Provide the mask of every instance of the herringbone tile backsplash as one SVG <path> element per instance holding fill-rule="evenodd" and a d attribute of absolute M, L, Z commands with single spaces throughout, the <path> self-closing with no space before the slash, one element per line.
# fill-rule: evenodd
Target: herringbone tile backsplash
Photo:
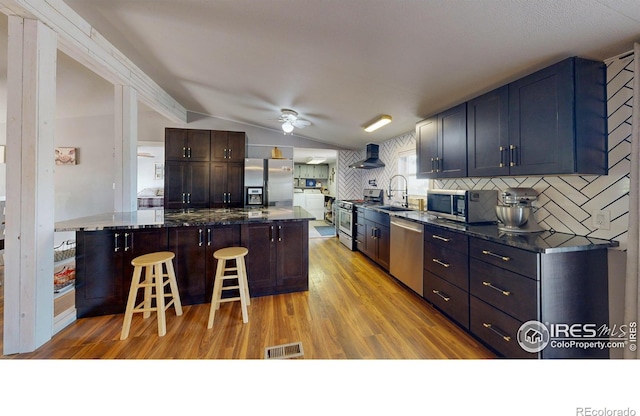
<path fill-rule="evenodd" d="M 620 249 L 626 249 L 628 226 L 629 184 L 632 118 L 633 78 L 633 56 L 608 62 L 607 70 L 609 174 L 605 176 L 592 176 L 570 175 L 560 176 L 471 178 L 431 181 L 430 187 L 449 189 L 504 189 L 510 187 L 532 187 L 541 194 L 537 202 L 536 218 L 544 228 L 560 232 L 605 239 L 613 239 L 620 242 Z M 373 187 L 374 182 L 380 188 L 387 189 L 389 177 L 397 172 L 397 156 L 400 151 L 415 145 L 415 132 L 410 133 L 380 143 L 380 157 L 386 164 L 384 169 L 360 170 L 348 169 L 349 165 L 364 158 L 364 151 L 339 151 L 338 169 L 339 173 L 338 199 L 356 199 L 362 197 L 362 189 Z M 610 230 L 596 229 L 592 222 L 593 211 L 606 210 L 610 212 Z"/>

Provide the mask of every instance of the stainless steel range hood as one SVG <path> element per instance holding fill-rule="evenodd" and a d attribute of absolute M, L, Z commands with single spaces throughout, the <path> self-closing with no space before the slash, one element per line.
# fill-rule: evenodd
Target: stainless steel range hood
<path fill-rule="evenodd" d="M 348 167 L 358 169 L 371 169 L 383 167 L 386 165 L 379 158 L 379 146 L 376 144 L 367 144 L 366 149 L 366 158 L 353 164 Z"/>

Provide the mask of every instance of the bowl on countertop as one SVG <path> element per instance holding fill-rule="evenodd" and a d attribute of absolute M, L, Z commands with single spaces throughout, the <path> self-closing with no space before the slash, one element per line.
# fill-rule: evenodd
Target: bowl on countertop
<path fill-rule="evenodd" d="M 515 228 L 523 226 L 528 220 L 529 216 L 531 212 L 531 207 L 527 206 L 511 205 L 496 205 L 496 214 L 499 220 L 507 227 L 511 228 Z"/>

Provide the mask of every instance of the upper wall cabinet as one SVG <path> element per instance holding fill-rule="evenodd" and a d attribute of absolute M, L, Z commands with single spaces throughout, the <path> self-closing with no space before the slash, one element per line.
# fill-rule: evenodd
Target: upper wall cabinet
<path fill-rule="evenodd" d="M 201 162 L 210 160 L 210 152 L 211 130 L 206 130 L 171 128 L 165 128 L 165 159 L 168 161 L 188 161 Z"/>
<path fill-rule="evenodd" d="M 605 67 L 604 63 L 573 57 L 560 62 L 472 100 L 468 104 L 468 176 L 542 175 L 557 174 L 607 174 L 606 98 Z"/>
<path fill-rule="evenodd" d="M 509 84 L 509 160 L 510 174 L 515 175 L 544 174 L 607 174 L 606 69 L 604 63 L 577 58 L 570 58 Z"/>
<path fill-rule="evenodd" d="M 227 162 L 234 161 L 243 161 L 245 157 L 245 151 L 247 143 L 247 137 L 245 132 L 221 131 L 213 130 L 215 131 L 211 131 L 211 161 L 223 161 Z"/>
<path fill-rule="evenodd" d="M 506 85 L 469 101 L 467 105 L 467 141 L 468 163 L 468 173 L 469 177 L 482 176 L 501 176 L 509 174 L 509 165 L 505 158 L 509 144 L 508 129 L 509 108 L 508 103 L 508 87 Z"/>
<path fill-rule="evenodd" d="M 416 124 L 416 131 L 418 167 L 417 178 L 446 178 L 465 177 L 467 172 L 466 135 L 466 125 L 467 121 L 466 108 L 466 102 Z"/>

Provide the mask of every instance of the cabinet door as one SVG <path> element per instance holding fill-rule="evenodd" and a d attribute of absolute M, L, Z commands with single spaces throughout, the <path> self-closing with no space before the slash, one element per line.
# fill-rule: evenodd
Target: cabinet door
<path fill-rule="evenodd" d="M 168 233 L 167 228 L 143 228 L 145 229 L 125 230 L 119 232 L 122 238 L 123 266 L 121 271 L 124 287 L 124 294 L 122 300 L 122 307 L 120 313 L 124 312 L 133 274 L 133 267 L 130 262 L 136 257 L 153 252 L 168 251 Z M 138 295 L 139 302 L 142 300 L 142 290 Z"/>
<path fill-rule="evenodd" d="M 244 160 L 245 156 L 246 148 L 246 134 L 243 132 L 229 132 L 228 137 L 228 144 L 227 159 L 231 161 L 240 161 Z"/>
<path fill-rule="evenodd" d="M 169 128 L 165 128 L 165 159 L 168 161 L 182 161 L 186 159 L 187 151 L 187 132 L 185 129 Z"/>
<path fill-rule="evenodd" d="M 444 112 L 438 115 L 438 124 L 439 132 L 438 143 L 437 176 L 440 178 L 457 178 L 466 177 L 467 173 L 467 157 L 466 102 Z"/>
<path fill-rule="evenodd" d="M 275 237 L 275 223 L 261 223 L 259 224 L 248 224 L 242 226 L 241 244 L 249 250 L 245 260 L 250 291 L 251 296 L 259 296 L 267 294 L 271 294 L 276 286 L 276 260 Z"/>
<path fill-rule="evenodd" d="M 218 208 L 225 207 L 227 202 L 227 185 L 228 171 L 226 162 L 212 162 L 210 168 L 210 208 Z"/>
<path fill-rule="evenodd" d="M 187 175 L 187 164 L 182 162 L 172 162 L 168 161 L 165 165 L 165 178 L 164 201 L 164 205 L 165 209 L 180 209 L 184 207 L 186 203 L 185 186 L 185 178 Z"/>
<path fill-rule="evenodd" d="M 228 131 L 211 131 L 211 161 L 227 161 L 228 143 Z"/>
<path fill-rule="evenodd" d="M 433 117 L 416 124 L 416 140 L 417 170 L 417 177 L 422 179 L 427 178 L 436 178 L 435 162 L 438 155 L 438 138 L 437 117 Z"/>
<path fill-rule="evenodd" d="M 123 302 L 125 290 L 122 276 L 123 262 L 123 248 L 120 233 L 102 231 L 76 232 L 76 302 L 77 314 L 78 318 L 120 313 L 124 312 L 124 306 Z"/>
<path fill-rule="evenodd" d="M 389 268 L 390 260 L 390 227 L 385 226 L 378 224 L 377 235 L 377 263 L 386 270 L 390 269 Z"/>
<path fill-rule="evenodd" d="M 205 302 L 205 297 L 206 247 L 206 238 L 207 236 L 205 227 L 174 227 L 170 229 L 169 244 L 169 250 L 175 254 L 174 265 L 178 287 L 182 304 L 185 305 L 201 303 Z"/>
<path fill-rule="evenodd" d="M 186 169 L 187 179 L 186 177 L 187 205 L 188 207 L 197 208 L 205 208 L 209 207 L 209 194 L 210 168 L 209 163 L 203 162 L 196 163 L 187 163 Z"/>
<path fill-rule="evenodd" d="M 244 163 L 228 163 L 227 168 L 227 207 L 239 208 L 244 206 Z"/>
<path fill-rule="evenodd" d="M 510 174 L 515 175 L 550 174 L 570 173 L 574 171 L 574 126 L 573 103 L 574 90 L 573 69 L 573 60 L 566 60 L 509 84 L 509 109 L 510 165 Z"/>
<path fill-rule="evenodd" d="M 210 301 L 212 296 L 214 280 L 216 272 L 217 260 L 213 257 L 213 253 L 218 250 L 227 247 L 241 246 L 241 237 L 240 225 L 225 225 L 219 226 L 207 227 L 206 246 L 207 244 L 205 256 L 206 260 L 205 287 L 205 303 Z"/>
<path fill-rule="evenodd" d="M 276 241 L 277 253 L 277 279 L 276 284 L 281 291 L 308 290 L 308 221 L 292 221 L 290 222 L 276 222 L 277 237 Z"/>
<path fill-rule="evenodd" d="M 208 162 L 210 159 L 210 147 L 211 135 L 209 130 L 199 130 L 189 129 L 187 132 L 187 158 L 189 161 L 200 162 Z"/>
<path fill-rule="evenodd" d="M 488 176 L 503 176 L 509 174 L 508 151 L 508 87 L 504 86 L 469 101 L 467 105 L 467 132 L 468 172 L 469 177 Z"/>
<path fill-rule="evenodd" d="M 364 237 L 365 241 L 362 252 L 363 252 L 370 258 L 375 261 L 377 256 L 377 224 L 374 222 L 365 219 L 364 224 L 365 232 Z M 360 249 L 360 245 L 357 247 Z"/>

